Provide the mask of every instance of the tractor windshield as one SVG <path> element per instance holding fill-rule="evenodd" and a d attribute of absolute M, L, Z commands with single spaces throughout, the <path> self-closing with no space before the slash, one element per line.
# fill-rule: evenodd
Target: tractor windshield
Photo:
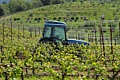
<path fill-rule="evenodd" d="M 53 38 L 63 41 L 65 40 L 65 29 L 62 27 L 48 27 L 46 26 L 44 30 L 44 39 L 45 37 L 48 38 Z"/>

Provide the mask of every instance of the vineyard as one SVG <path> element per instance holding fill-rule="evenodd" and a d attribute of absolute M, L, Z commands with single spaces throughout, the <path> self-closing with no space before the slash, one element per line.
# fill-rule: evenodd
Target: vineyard
<path fill-rule="evenodd" d="M 23 41 L 14 40 L 14 43 L 10 42 L 7 44 L 3 46 L 1 46 L 1 66 L 0 71 L 2 79 L 8 80 L 9 79 L 14 79 L 19 77 L 23 80 L 24 80 L 24 77 L 29 75 L 44 76 L 52 76 L 53 79 L 63 80 L 70 79 L 77 79 L 75 80 L 82 79 L 87 79 L 91 80 L 95 79 L 110 79 L 112 80 L 117 79 L 119 80 L 120 64 L 120 55 L 119 53 L 120 47 L 119 45 L 113 46 L 113 45 L 105 47 L 101 46 L 97 46 L 93 45 L 93 44 L 89 46 L 79 45 L 72 45 L 64 46 L 60 44 L 61 45 L 57 46 L 53 44 L 52 45 L 46 44 L 35 44 L 37 43 L 36 41 L 38 40 L 33 40 L 31 41 L 27 40 L 27 42 Z M 30 38 L 33 39 L 35 38 Z"/>
<path fill-rule="evenodd" d="M 120 12 L 119 10 L 120 6 L 118 5 L 109 4 L 89 3 L 88 2 L 82 3 L 78 3 L 74 2 L 76 3 L 69 3 L 54 5 L 47 6 L 31 10 L 26 12 L 22 12 L 1 18 L 0 19 L 0 80 L 28 80 L 29 78 L 33 80 L 89 80 L 120 80 L 120 21 L 119 16 Z M 69 29 L 67 33 L 67 37 L 71 39 L 77 39 L 84 40 L 90 42 L 90 45 L 82 45 L 76 44 L 77 45 L 70 44 L 72 45 L 66 45 L 58 44 L 58 45 L 46 43 L 47 44 L 39 43 L 38 42 L 38 41 L 42 36 L 43 27 L 44 21 L 50 19 L 61 21 L 65 21 L 68 26 Z M 104 14 L 105 16 L 103 17 L 99 17 Z M 96 6 L 99 5 L 98 7 Z"/>

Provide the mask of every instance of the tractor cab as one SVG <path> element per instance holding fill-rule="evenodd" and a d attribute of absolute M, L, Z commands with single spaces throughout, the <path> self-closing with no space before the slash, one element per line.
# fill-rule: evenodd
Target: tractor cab
<path fill-rule="evenodd" d="M 53 21 L 49 20 L 51 21 L 46 21 L 45 25 L 44 23 L 44 28 L 42 36 L 44 36 L 38 41 L 41 42 L 51 42 L 49 43 L 53 42 L 51 43 L 57 43 L 62 42 L 63 44 L 67 44 L 68 42 L 67 43 L 66 33 L 67 29 L 66 31 L 67 28 L 65 27 L 67 27 L 65 23 L 63 22 L 57 21 Z"/>

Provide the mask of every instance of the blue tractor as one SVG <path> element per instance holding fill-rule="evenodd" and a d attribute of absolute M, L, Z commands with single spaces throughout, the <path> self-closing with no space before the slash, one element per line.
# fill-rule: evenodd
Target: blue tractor
<path fill-rule="evenodd" d="M 66 23 L 58 21 L 49 20 L 47 21 L 46 22 L 44 25 L 43 35 L 42 33 L 43 37 L 38 41 L 40 42 L 44 42 L 55 43 L 56 44 L 60 42 L 61 43 L 64 45 L 75 44 L 82 44 L 87 45 L 90 43 L 82 40 L 71 39 L 67 39 L 66 32 L 67 34 L 67 28 Z"/>

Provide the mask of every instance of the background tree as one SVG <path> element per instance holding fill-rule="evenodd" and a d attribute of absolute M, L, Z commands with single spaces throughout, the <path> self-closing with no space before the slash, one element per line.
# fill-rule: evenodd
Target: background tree
<path fill-rule="evenodd" d="M 64 0 L 52 0 L 52 4 L 59 4 L 64 3 Z"/>
<path fill-rule="evenodd" d="M 9 14 L 10 11 L 6 4 L 1 4 L 0 7 L 0 16 L 6 15 Z"/>
<path fill-rule="evenodd" d="M 44 4 L 42 5 L 50 5 L 52 1 L 53 0 L 42 0 L 40 1 Z"/>
<path fill-rule="evenodd" d="M 10 10 L 11 13 L 22 11 L 28 10 L 27 9 L 27 5 L 26 5 L 24 0 L 13 0 L 8 3 Z"/>
<path fill-rule="evenodd" d="M 4 11 L 2 7 L 2 5 L 0 5 L 0 16 L 4 15 Z"/>
<path fill-rule="evenodd" d="M 34 8 L 40 7 L 44 4 L 40 1 L 42 0 L 32 0 L 33 9 Z"/>
<path fill-rule="evenodd" d="M 7 4 L 6 0 L 5 2 L 4 0 L 2 4 Z"/>
<path fill-rule="evenodd" d="M 27 10 L 34 8 L 33 7 L 33 6 L 32 2 L 26 1 L 25 4 L 27 6 Z"/>

